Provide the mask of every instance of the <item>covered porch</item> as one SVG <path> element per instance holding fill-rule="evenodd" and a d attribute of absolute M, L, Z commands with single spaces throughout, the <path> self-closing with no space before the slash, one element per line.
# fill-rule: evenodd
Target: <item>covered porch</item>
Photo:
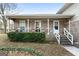
<path fill-rule="evenodd" d="M 63 29 L 66 28 L 69 30 L 69 26 L 70 26 L 69 21 L 73 15 L 61 15 L 61 14 L 56 14 L 56 15 L 7 15 L 8 19 L 11 20 L 14 22 L 14 30 L 16 31 L 17 29 L 20 30 L 21 28 L 20 27 L 24 27 L 24 32 L 35 32 L 35 31 L 37 28 L 36 27 L 38 27 L 40 29 L 40 32 L 46 32 L 49 35 L 52 31 L 54 33 L 56 29 L 56 27 L 58 31 L 57 32 L 61 34 L 63 33 Z M 11 22 L 9 21 L 9 29 L 10 29 L 11 26 L 10 25 Z M 21 25 L 23 25 L 21 26 Z M 9 31 L 11 31 L 9 30 Z M 55 30 L 54 30 L 55 29 Z"/>
<path fill-rule="evenodd" d="M 70 30 L 70 23 L 71 17 L 74 15 L 64 15 L 60 14 L 48 15 L 43 15 L 45 14 L 40 15 L 36 14 L 38 15 L 7 15 L 7 17 L 9 20 L 13 20 L 14 24 L 14 31 L 23 32 L 45 32 L 46 33 L 46 37 L 53 38 L 56 36 L 56 39 L 59 39 L 60 36 L 64 35 L 64 28 L 66 28 L 69 32 Z M 10 25 L 10 21 L 9 23 L 9 27 L 12 27 Z"/>

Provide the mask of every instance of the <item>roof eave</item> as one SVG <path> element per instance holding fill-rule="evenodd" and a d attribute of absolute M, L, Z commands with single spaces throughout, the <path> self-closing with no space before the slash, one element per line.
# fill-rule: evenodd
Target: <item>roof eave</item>
<path fill-rule="evenodd" d="M 59 9 L 59 11 L 55 14 L 61 14 L 62 13 L 73 4 L 75 3 L 65 3 L 63 7 Z"/>
<path fill-rule="evenodd" d="M 75 15 L 67 15 L 59 14 L 56 14 L 52 15 L 7 15 L 8 18 L 70 18 L 74 16 Z"/>

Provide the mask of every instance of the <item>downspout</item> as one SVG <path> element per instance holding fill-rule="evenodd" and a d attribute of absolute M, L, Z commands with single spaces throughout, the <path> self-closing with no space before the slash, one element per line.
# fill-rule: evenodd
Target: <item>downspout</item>
<path fill-rule="evenodd" d="M 69 33 L 70 31 L 70 18 L 69 20 Z"/>

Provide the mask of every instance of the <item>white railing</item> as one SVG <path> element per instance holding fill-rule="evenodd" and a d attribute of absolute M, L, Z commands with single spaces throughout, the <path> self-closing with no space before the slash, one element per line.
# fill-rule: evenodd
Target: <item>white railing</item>
<path fill-rule="evenodd" d="M 57 39 L 58 43 L 59 45 L 60 43 L 60 37 L 59 33 L 55 33 L 55 38 Z"/>
<path fill-rule="evenodd" d="M 64 30 L 64 34 L 68 39 L 71 43 L 73 46 L 73 36 L 65 27 Z"/>

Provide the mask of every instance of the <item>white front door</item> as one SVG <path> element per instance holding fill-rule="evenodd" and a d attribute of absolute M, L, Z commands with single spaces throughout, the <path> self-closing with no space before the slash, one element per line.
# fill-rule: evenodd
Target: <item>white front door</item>
<path fill-rule="evenodd" d="M 59 20 L 54 20 L 53 23 L 53 33 L 56 34 L 54 33 L 59 33 Z"/>

